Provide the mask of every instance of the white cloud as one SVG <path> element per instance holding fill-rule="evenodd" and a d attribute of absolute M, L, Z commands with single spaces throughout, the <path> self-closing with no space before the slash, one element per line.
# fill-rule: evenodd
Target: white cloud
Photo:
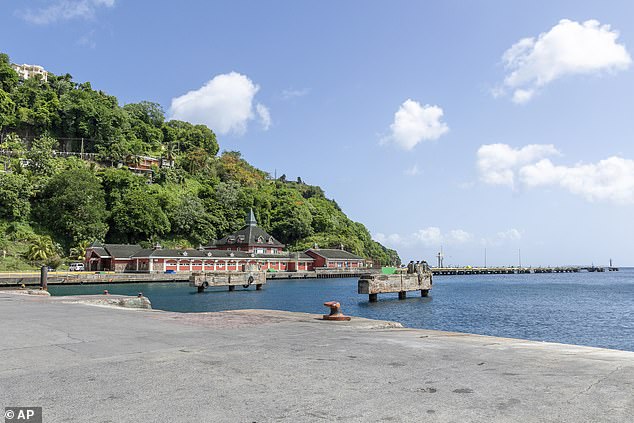
<path fill-rule="evenodd" d="M 396 233 L 386 235 L 382 233 L 376 233 L 373 238 L 379 242 L 388 246 L 397 247 L 409 247 L 419 245 L 429 247 L 433 247 L 441 245 L 455 245 L 468 243 L 473 239 L 473 235 L 468 232 L 461 229 L 454 229 L 444 233 L 437 227 L 431 226 L 423 229 L 420 229 L 413 233 L 405 235 L 396 234 Z"/>
<path fill-rule="evenodd" d="M 589 201 L 607 201 L 619 204 L 634 204 L 634 160 L 613 156 L 595 163 L 567 166 L 555 165 L 547 158 L 534 164 L 528 165 L 520 169 L 519 176 L 523 184 L 529 187 L 548 186 L 558 186 L 584 198 Z"/>
<path fill-rule="evenodd" d="M 420 174 L 420 171 L 417 164 L 414 164 L 413 166 L 404 170 L 404 174 L 408 176 L 415 176 Z"/>
<path fill-rule="evenodd" d="M 505 77 L 503 87 L 493 90 L 496 96 L 508 89 L 513 91 L 512 98 L 515 103 L 524 103 L 530 100 L 538 90 L 556 79 L 569 75 L 582 74 L 594 74 L 604 72 L 613 72 L 626 69 L 631 65 L 631 58 L 624 45 L 617 43 L 619 32 L 611 30 L 610 25 L 601 25 L 597 20 L 589 20 L 582 23 L 564 19 L 547 32 L 539 34 L 537 38 L 533 37 L 521 39 L 506 51 L 502 58 L 509 73 Z"/>
<path fill-rule="evenodd" d="M 287 100 L 288 100 L 304 96 L 308 94 L 309 90 L 307 89 L 286 89 L 282 91 L 282 99 Z"/>
<path fill-rule="evenodd" d="M 79 38 L 76 42 L 77 45 L 85 47 L 92 49 L 96 48 L 96 42 L 94 39 L 95 34 L 95 30 L 91 30 L 91 31 L 85 34 Z"/>
<path fill-rule="evenodd" d="M 545 145 L 535 144 L 516 149 L 506 144 L 494 144 L 482 145 L 477 152 L 477 165 L 480 175 L 480 179 L 487 184 L 498 185 L 506 185 L 512 188 L 515 186 L 515 174 L 518 168 L 529 163 L 533 163 L 540 159 L 545 157 L 559 154 L 558 150 L 552 145 Z"/>
<path fill-rule="evenodd" d="M 480 238 L 476 238 L 473 234 L 462 229 L 455 229 L 444 232 L 438 227 L 431 226 L 412 233 L 404 235 L 396 233 L 386 235 L 382 233 L 378 233 L 374 234 L 373 239 L 386 246 L 393 248 L 414 248 L 418 247 L 435 248 L 442 246 L 447 246 L 451 247 L 463 246 L 479 242 L 484 246 L 498 246 L 508 244 L 512 244 L 522 239 L 523 235 L 522 231 L 515 228 L 505 230 Z"/>
<path fill-rule="evenodd" d="M 261 122 L 262 126 L 265 131 L 269 129 L 272 123 L 272 121 L 270 116 L 270 112 L 268 108 L 259 102 L 256 106 L 256 110 Z"/>
<path fill-rule="evenodd" d="M 501 240 L 518 240 L 522 238 L 522 235 L 520 231 L 514 228 L 510 229 L 506 231 L 496 233 L 496 237 Z"/>
<path fill-rule="evenodd" d="M 443 114 L 442 108 L 434 105 L 423 105 L 413 100 L 407 99 L 400 107 L 394 116 L 394 122 L 390 125 L 391 134 L 383 139 L 381 143 L 393 143 L 405 150 L 411 150 L 419 143 L 426 140 L 435 140 L 450 130 L 446 123 L 441 121 Z"/>
<path fill-rule="evenodd" d="M 104 7 L 110 8 L 114 6 L 116 0 L 57 0 L 49 2 L 48 6 L 35 9 L 28 9 L 16 11 L 18 15 L 28 22 L 39 25 L 49 24 L 58 21 L 62 21 L 76 19 L 94 19 L 97 9 Z"/>
<path fill-rule="evenodd" d="M 254 98 L 259 90 L 259 86 L 255 84 L 246 76 L 235 72 L 230 73 L 217 75 L 200 88 L 189 92 L 181 96 L 172 99 L 170 111 L 173 119 L 183 120 L 198 124 L 205 124 L 219 134 L 226 134 L 230 133 L 242 134 L 246 132 L 249 121 L 255 119 L 254 108 L 263 126 L 266 131 L 272 122 L 267 107 L 259 103 L 254 107 Z"/>
<path fill-rule="evenodd" d="M 481 180 L 487 184 L 496 185 L 506 185 L 514 189 L 517 183 L 526 188 L 545 187 L 560 187 L 589 201 L 607 201 L 619 204 L 634 204 L 634 160 L 613 156 L 595 163 L 582 163 L 571 166 L 557 165 L 545 156 L 559 155 L 558 150 L 552 145 L 530 145 L 517 149 L 504 144 L 482 145 L 477 154 L 477 164 Z"/>
<path fill-rule="evenodd" d="M 486 246 L 497 246 L 513 242 L 514 241 L 519 241 L 522 237 L 522 233 L 520 230 L 513 228 L 503 231 L 498 232 L 493 236 L 482 239 L 482 244 Z"/>

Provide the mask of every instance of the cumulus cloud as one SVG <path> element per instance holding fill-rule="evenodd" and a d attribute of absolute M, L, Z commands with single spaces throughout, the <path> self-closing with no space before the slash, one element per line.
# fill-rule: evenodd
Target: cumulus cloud
<path fill-rule="evenodd" d="M 611 29 L 610 25 L 601 25 L 597 20 L 588 20 L 582 23 L 564 19 L 547 32 L 539 34 L 540 36 L 521 39 L 505 52 L 502 59 L 508 72 L 501 88 L 496 90 L 496 95 L 508 90 L 512 91 L 512 100 L 516 103 L 524 103 L 530 100 L 539 89 L 557 79 L 568 75 L 583 74 L 593 74 L 605 72 L 614 72 L 626 69 L 631 65 L 631 58 L 624 45 L 617 43 L 619 33 Z"/>
<path fill-rule="evenodd" d="M 438 227 L 431 226 L 426 228 L 420 229 L 413 233 L 405 235 L 395 233 L 387 235 L 378 232 L 374 236 L 375 240 L 383 244 L 394 247 L 407 247 L 419 245 L 430 247 L 442 245 L 455 245 L 468 243 L 473 239 L 473 235 L 468 232 L 461 229 L 455 229 L 444 232 Z"/>
<path fill-rule="evenodd" d="M 249 121 L 256 119 L 256 113 L 265 131 L 271 124 L 271 117 L 267 107 L 259 103 L 254 106 L 254 98 L 260 88 L 246 76 L 235 72 L 217 75 L 200 88 L 189 92 L 181 96 L 172 99 L 170 111 L 172 119 L 184 120 L 193 123 L 206 125 L 219 134 L 226 134 L 230 133 L 241 134 L 246 132 Z"/>
<path fill-rule="evenodd" d="M 519 176 L 523 184 L 529 187 L 548 186 L 558 186 L 584 198 L 589 201 L 608 201 L 619 204 L 634 204 L 634 160 L 625 159 L 617 156 L 613 156 L 595 163 L 585 164 L 577 164 L 573 166 L 566 166 L 556 165 L 546 158 L 534 164 L 528 165 L 520 169 Z"/>
<path fill-rule="evenodd" d="M 482 244 L 486 246 L 497 246 L 513 242 L 518 241 L 522 238 L 522 233 L 520 230 L 513 228 L 507 230 L 498 232 L 495 235 L 482 239 Z"/>
<path fill-rule="evenodd" d="M 494 144 L 482 145 L 477 152 L 477 167 L 482 181 L 488 184 L 497 185 L 505 185 L 513 188 L 515 185 L 515 179 L 516 171 L 524 165 L 535 162 L 540 159 L 550 156 L 559 154 L 559 151 L 551 144 L 546 145 L 534 144 L 517 149 L 506 144 L 498 143 Z"/>
<path fill-rule="evenodd" d="M 262 126 L 265 131 L 269 129 L 272 123 L 272 122 L 269 110 L 267 107 L 260 103 L 259 102 L 256 106 L 256 111 L 260 119 Z"/>
<path fill-rule="evenodd" d="M 109 8 L 114 6 L 116 0 L 58 0 L 49 2 L 47 6 L 35 9 L 26 9 L 17 11 L 18 16 L 31 23 L 39 25 L 44 25 L 56 22 L 77 19 L 94 19 L 97 10 L 104 7 Z"/>
<path fill-rule="evenodd" d="M 384 143 L 392 143 L 405 150 L 411 150 L 419 143 L 426 140 L 435 140 L 450 130 L 447 124 L 441 120 L 443 116 L 443 109 L 434 105 L 422 105 L 415 100 L 407 99 L 400 107 L 394 116 L 394 121 L 390 127 L 391 133 L 381 141 Z"/>
<path fill-rule="evenodd" d="M 373 235 L 373 239 L 382 244 L 392 248 L 413 248 L 417 247 L 436 248 L 443 246 L 455 247 L 480 243 L 485 246 L 498 246 L 508 244 L 512 244 L 522 239 L 524 233 L 520 230 L 515 228 L 511 228 L 487 235 L 481 235 L 477 238 L 471 233 L 462 229 L 454 229 L 444 232 L 439 228 L 434 226 L 430 226 L 405 235 L 396 233 L 390 234 L 377 233 Z"/>
<path fill-rule="evenodd" d="M 547 156 L 558 155 L 558 151 L 553 145 L 531 145 L 520 148 L 514 148 L 504 144 L 482 145 L 477 154 L 477 164 L 481 181 L 493 185 L 504 185 L 514 188 L 517 184 L 525 188 L 548 187 L 560 187 L 589 201 L 607 201 L 619 204 L 634 204 L 634 160 L 613 156 L 595 163 L 581 163 L 570 166 L 554 164 Z"/>

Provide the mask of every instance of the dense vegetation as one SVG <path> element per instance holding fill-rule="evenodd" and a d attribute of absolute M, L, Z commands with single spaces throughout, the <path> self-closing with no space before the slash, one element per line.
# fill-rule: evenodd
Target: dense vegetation
<path fill-rule="evenodd" d="M 249 165 L 238 152 L 225 152 L 220 155 L 215 134 L 207 126 L 166 119 L 160 105 L 148 102 L 119 106 L 117 98 L 92 89 L 90 83 L 75 83 L 70 75 L 57 76 L 49 74 L 47 83 L 36 77 L 22 81 L 11 67 L 8 55 L 0 54 L 0 201 L 0 270 L 20 269 L 42 263 L 58 265 L 64 260 L 81 258 L 87 245 L 95 239 L 116 243 L 139 243 L 147 245 L 157 241 L 168 247 L 195 247 L 242 227 L 246 210 L 252 207 L 261 226 L 293 250 L 302 250 L 317 244 L 323 248 L 344 246 L 347 250 L 385 264 L 398 262 L 397 253 L 373 241 L 364 225 L 349 220 L 334 201 L 327 199 L 319 187 L 307 185 L 301 181 L 272 180 L 268 174 Z M 141 155 L 174 161 L 174 167 L 154 167 L 150 174 L 140 175 L 127 169 L 139 163 Z M 79 158 L 58 152 L 86 152 Z"/>

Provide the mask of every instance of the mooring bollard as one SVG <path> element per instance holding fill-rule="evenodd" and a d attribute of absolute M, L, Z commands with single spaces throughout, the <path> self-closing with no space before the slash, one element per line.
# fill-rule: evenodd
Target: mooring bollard
<path fill-rule="evenodd" d="M 340 303 L 335 301 L 331 301 L 329 302 L 325 302 L 323 305 L 330 308 L 330 315 L 323 315 L 323 320 L 346 321 L 351 320 L 351 317 L 345 315 L 341 312 L 340 307 Z"/>
<path fill-rule="evenodd" d="M 48 266 L 42 266 L 41 268 L 40 281 L 40 285 L 41 289 L 47 291 L 47 282 L 48 270 Z"/>
<path fill-rule="evenodd" d="M 141 292 L 139 292 L 138 295 L 139 298 L 142 298 L 143 297 L 143 293 Z"/>
<path fill-rule="evenodd" d="M 105 295 L 109 295 L 109 291 L 108 290 L 104 290 L 103 293 Z"/>

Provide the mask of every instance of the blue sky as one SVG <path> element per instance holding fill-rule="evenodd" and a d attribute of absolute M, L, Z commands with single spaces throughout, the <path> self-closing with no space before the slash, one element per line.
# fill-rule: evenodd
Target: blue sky
<path fill-rule="evenodd" d="M 398 250 L 402 258 L 432 260 L 442 244 L 447 264 L 483 265 L 485 247 L 488 264 L 517 264 L 520 248 L 523 264 L 606 264 L 610 257 L 619 265 L 634 264 L 634 226 L 631 222 L 634 209 L 634 96 L 632 3 L 627 1 L 542 1 L 520 2 L 498 1 L 198 1 L 178 2 L 113 0 L 1 1 L 0 50 L 9 54 L 15 63 L 40 64 L 53 73 L 68 73 L 118 97 L 122 103 L 150 100 L 162 104 L 169 116 L 208 124 L 216 131 L 222 149 L 241 151 L 247 160 L 264 170 L 322 186 L 350 217 L 365 224 L 376 239 Z"/>

